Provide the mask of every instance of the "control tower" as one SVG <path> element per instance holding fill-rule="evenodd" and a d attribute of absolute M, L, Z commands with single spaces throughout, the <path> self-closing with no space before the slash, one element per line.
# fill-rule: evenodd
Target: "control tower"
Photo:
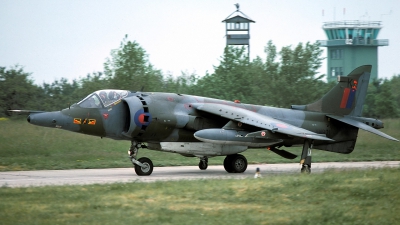
<path fill-rule="evenodd" d="M 249 59 L 250 51 L 250 41 L 249 43 L 250 35 L 250 24 L 248 23 L 254 23 L 256 22 L 252 20 L 242 12 L 239 9 L 239 3 L 235 4 L 237 10 L 231 14 L 224 20 L 222 22 L 226 23 L 226 46 L 231 45 L 247 45 L 248 49 L 247 54 L 248 52 L 248 57 Z"/>
<path fill-rule="evenodd" d="M 327 47 L 327 77 L 328 81 L 337 81 L 337 76 L 341 76 L 349 74 L 355 68 L 362 65 L 372 65 L 371 77 L 370 82 L 378 78 L 378 46 L 389 46 L 389 39 L 377 39 L 379 32 L 382 28 L 380 21 L 368 21 L 348 20 L 346 21 L 325 22 L 323 28 L 328 39 L 319 41 L 322 47 Z"/>

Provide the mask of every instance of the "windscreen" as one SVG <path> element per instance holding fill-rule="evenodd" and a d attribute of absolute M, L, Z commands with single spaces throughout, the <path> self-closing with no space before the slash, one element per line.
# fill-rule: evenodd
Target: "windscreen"
<path fill-rule="evenodd" d="M 80 107 L 85 108 L 98 108 L 107 107 L 119 101 L 128 95 L 128 91 L 124 90 L 117 90 L 109 89 L 107 90 L 100 90 L 93 93 L 88 96 L 80 102 L 78 104 Z"/>

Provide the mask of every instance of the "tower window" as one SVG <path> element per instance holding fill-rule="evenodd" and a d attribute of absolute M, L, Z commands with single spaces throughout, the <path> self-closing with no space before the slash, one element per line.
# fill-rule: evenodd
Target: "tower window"
<path fill-rule="evenodd" d="M 331 67 L 331 76 L 334 77 L 339 76 L 343 76 L 343 68 L 341 67 Z"/>
<path fill-rule="evenodd" d="M 343 57 L 343 49 L 333 49 L 329 50 L 331 51 L 331 59 L 342 59 Z"/>
<path fill-rule="evenodd" d="M 235 29 L 240 29 L 240 23 L 236 22 L 238 23 L 235 23 Z"/>

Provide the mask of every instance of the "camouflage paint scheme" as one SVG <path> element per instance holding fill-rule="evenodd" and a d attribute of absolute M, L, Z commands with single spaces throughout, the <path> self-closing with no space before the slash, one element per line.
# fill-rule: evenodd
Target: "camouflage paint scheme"
<path fill-rule="evenodd" d="M 311 148 L 340 153 L 351 153 L 354 149 L 357 137 L 358 129 L 363 129 L 394 141 L 398 140 L 377 130 L 383 127 L 383 123 L 376 119 L 360 117 L 365 98 L 371 70 L 371 66 L 366 65 L 356 69 L 346 77 L 338 77 L 338 84 L 318 101 L 307 105 L 292 105 L 290 109 L 262 106 L 182 94 L 166 93 L 138 92 L 119 90 L 102 90 L 94 92 L 80 102 L 60 111 L 54 112 L 31 112 L 27 121 L 36 125 L 59 128 L 81 133 L 120 140 L 131 140 L 131 146 L 129 153 L 137 175 L 150 175 L 154 169 L 151 160 L 147 158 L 136 159 L 138 149 L 141 148 L 178 153 L 184 156 L 196 157 L 200 158 L 199 169 L 207 169 L 208 157 L 225 156 L 224 166 L 227 172 L 234 173 L 240 173 L 245 171 L 247 167 L 247 159 L 238 153 L 245 151 L 248 147 L 257 148 L 267 148 L 283 157 L 292 159 L 297 156 L 279 148 L 283 146 L 303 145 L 303 150 L 301 156 L 302 172 L 311 172 Z"/>

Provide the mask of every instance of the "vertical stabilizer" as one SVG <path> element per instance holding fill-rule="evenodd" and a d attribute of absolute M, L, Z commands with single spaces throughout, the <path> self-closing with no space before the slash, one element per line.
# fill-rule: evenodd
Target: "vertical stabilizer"
<path fill-rule="evenodd" d="M 368 65 L 364 65 L 359 67 L 355 69 L 347 76 L 338 76 L 338 84 L 334 87 L 326 94 L 322 98 L 315 102 L 307 105 L 303 109 L 307 111 L 311 111 L 327 113 L 339 115 L 361 116 L 362 111 L 365 100 L 366 95 L 370 77 L 371 70 L 372 66 Z"/>

